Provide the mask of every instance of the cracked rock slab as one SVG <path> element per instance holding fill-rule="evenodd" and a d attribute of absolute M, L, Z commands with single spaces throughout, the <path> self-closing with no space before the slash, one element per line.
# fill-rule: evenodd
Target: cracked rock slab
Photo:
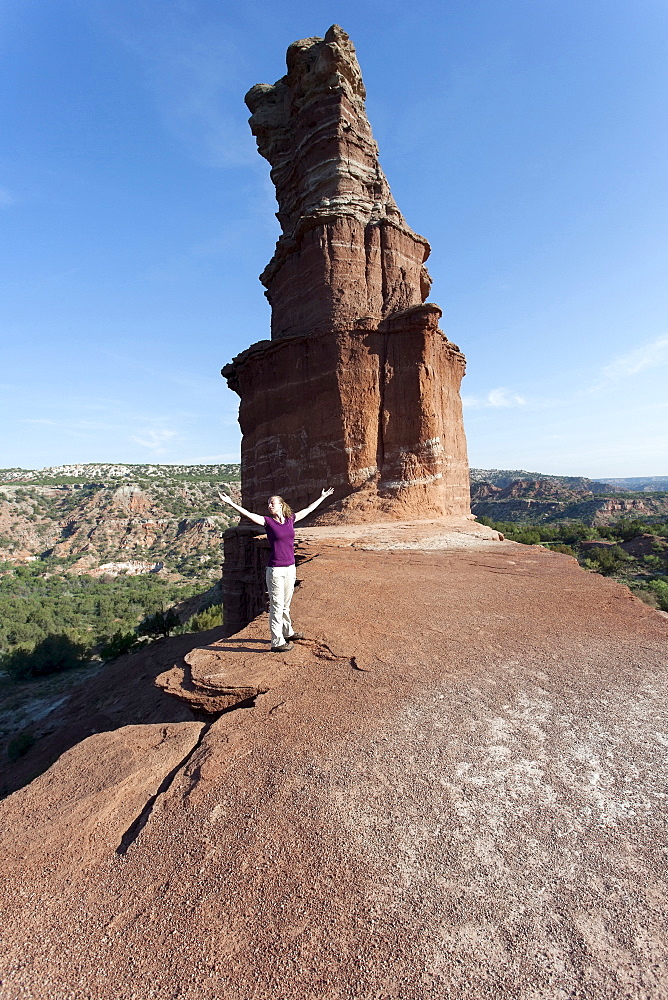
<path fill-rule="evenodd" d="M 5 874 L 37 867 L 71 867 L 73 875 L 84 871 L 97 860 L 117 848 L 125 832 L 142 812 L 168 776 L 190 753 L 199 740 L 204 724 L 199 722 L 127 726 L 115 731 L 93 735 L 63 754 L 47 772 L 0 803 L 0 870 Z"/>
<path fill-rule="evenodd" d="M 155 683 L 167 693 L 177 697 L 199 710 L 215 714 L 252 699 L 276 686 L 284 672 L 285 658 L 269 653 L 268 643 L 248 638 L 244 641 L 224 640 L 211 646 L 193 650 L 185 656 L 182 665 L 177 665 L 157 677 Z"/>

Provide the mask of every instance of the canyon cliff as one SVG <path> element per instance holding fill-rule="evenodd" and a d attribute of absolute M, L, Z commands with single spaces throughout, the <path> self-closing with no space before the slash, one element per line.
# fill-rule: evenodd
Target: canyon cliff
<path fill-rule="evenodd" d="M 222 489 L 238 497 L 237 467 L 205 466 L 161 467 L 92 465 L 41 470 L 0 470 L 0 562 L 41 564 L 48 558 L 58 559 L 58 569 L 73 573 L 117 572 L 132 572 L 132 566 L 159 569 L 166 575 L 213 579 L 220 572 L 219 538 L 231 520 L 229 511 L 221 511 L 218 493 Z"/>
<path fill-rule="evenodd" d="M 253 345 L 222 369 L 230 387 L 240 395 L 243 505 L 249 509 L 264 510 L 268 496 L 279 492 L 296 508 L 308 504 L 325 484 L 335 488 L 334 503 L 315 520 L 320 524 L 469 514 L 468 468 L 459 389 L 466 364 L 463 356 L 438 328 L 441 309 L 426 301 L 431 281 L 424 265 L 431 249 L 425 239 L 411 230 L 394 201 L 378 160 L 378 152 L 365 111 L 365 91 L 353 44 L 342 29 L 333 25 L 323 38 L 309 38 L 293 43 L 287 51 L 287 74 L 274 85 L 258 84 L 245 95 L 259 152 L 271 163 L 282 231 L 273 258 L 261 276 L 272 310 L 271 339 Z"/>
<path fill-rule="evenodd" d="M 650 494 L 639 492 L 620 496 L 621 488 L 584 480 L 581 486 L 575 479 L 573 485 L 556 477 L 536 479 L 517 479 L 502 487 L 487 481 L 472 481 L 471 490 L 472 511 L 478 517 L 486 517 L 498 521 L 534 523 L 545 522 L 580 521 L 594 526 L 611 525 L 623 518 L 654 520 L 668 517 L 668 492 Z"/>

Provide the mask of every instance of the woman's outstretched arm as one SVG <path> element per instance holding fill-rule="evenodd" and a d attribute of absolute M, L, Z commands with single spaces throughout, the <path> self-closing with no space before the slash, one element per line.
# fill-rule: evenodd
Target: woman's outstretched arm
<path fill-rule="evenodd" d="M 324 499 L 333 493 L 333 489 L 331 488 L 327 490 L 323 489 L 320 497 L 309 506 L 298 512 L 294 516 L 295 522 L 301 520 L 314 510 Z"/>
<path fill-rule="evenodd" d="M 231 506 L 242 515 L 248 518 L 255 523 L 263 527 L 265 522 L 263 517 L 254 513 L 247 511 L 246 509 L 239 505 L 228 496 L 219 492 L 220 500 L 225 503 Z"/>

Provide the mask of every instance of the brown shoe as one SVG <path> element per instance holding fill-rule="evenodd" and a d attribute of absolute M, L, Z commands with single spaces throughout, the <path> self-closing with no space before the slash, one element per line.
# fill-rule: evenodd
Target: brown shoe
<path fill-rule="evenodd" d="M 296 641 L 305 639 L 305 635 L 301 633 L 296 632 L 285 638 L 286 642 Z"/>
<path fill-rule="evenodd" d="M 283 653 L 291 650 L 293 647 L 293 643 L 288 641 L 283 644 L 279 646 L 271 646 L 271 652 L 278 653 Z"/>

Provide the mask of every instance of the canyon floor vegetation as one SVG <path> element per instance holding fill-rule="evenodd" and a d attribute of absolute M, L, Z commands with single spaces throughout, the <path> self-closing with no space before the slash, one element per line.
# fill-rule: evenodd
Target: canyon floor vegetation
<path fill-rule="evenodd" d="M 637 519 L 622 518 L 613 524 L 593 526 L 580 521 L 535 524 L 493 520 L 480 515 L 479 521 L 503 533 L 506 538 L 528 545 L 541 545 L 555 551 L 574 556 L 585 569 L 612 577 L 629 588 L 646 603 L 660 610 L 668 611 L 668 521 L 649 524 Z"/>

